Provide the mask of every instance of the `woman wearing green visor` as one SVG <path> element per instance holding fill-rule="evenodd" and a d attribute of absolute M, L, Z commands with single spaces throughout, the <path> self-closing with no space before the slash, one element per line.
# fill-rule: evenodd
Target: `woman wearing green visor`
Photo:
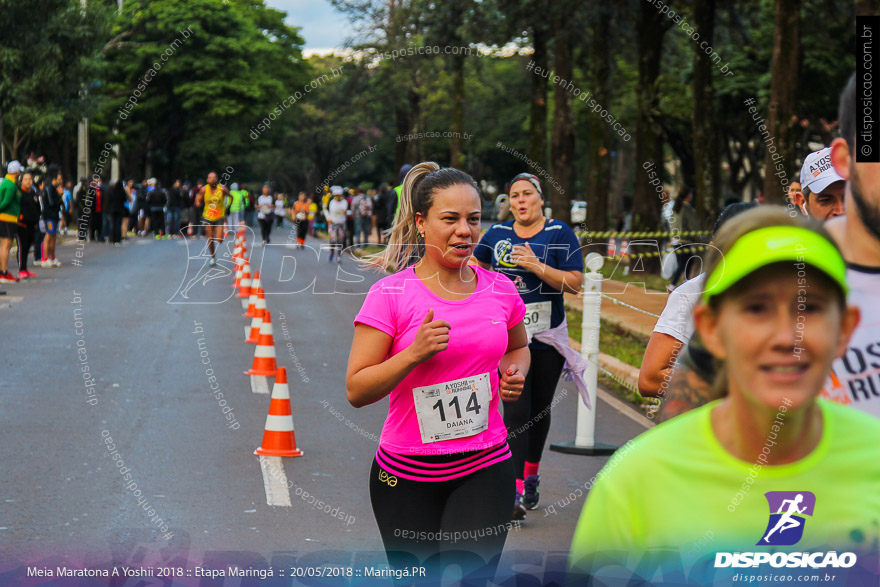
<path fill-rule="evenodd" d="M 859 318 L 858 310 L 846 306 L 845 262 L 824 228 L 800 217 L 791 218 L 784 208 L 765 206 L 745 212 L 720 229 L 706 264 L 707 289 L 694 312 L 695 324 L 707 349 L 724 364 L 717 381 L 722 398 L 657 426 L 618 451 L 592 482 L 573 540 L 569 562 L 571 584 L 581 584 L 587 574 L 603 585 L 628 584 L 634 579 L 666 584 L 735 585 L 761 576 L 764 584 L 786 584 L 806 575 L 837 576 L 836 584 L 877 584 L 877 545 L 880 538 L 880 422 L 864 413 L 818 398 L 833 359 L 841 355 Z"/>

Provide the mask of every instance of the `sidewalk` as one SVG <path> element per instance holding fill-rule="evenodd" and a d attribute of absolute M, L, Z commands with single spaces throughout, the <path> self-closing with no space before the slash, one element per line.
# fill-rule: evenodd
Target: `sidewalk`
<path fill-rule="evenodd" d="M 639 284 L 621 282 L 615 280 L 607 279 L 602 282 L 602 293 L 610 296 L 619 301 L 630 305 L 655 315 L 659 316 L 665 307 L 668 294 L 664 292 L 648 289 Z M 656 323 L 657 318 L 615 303 L 608 299 L 603 297 L 601 308 L 601 317 L 642 338 L 649 338 Z M 582 311 L 582 295 L 566 293 L 565 298 L 566 307 Z"/>

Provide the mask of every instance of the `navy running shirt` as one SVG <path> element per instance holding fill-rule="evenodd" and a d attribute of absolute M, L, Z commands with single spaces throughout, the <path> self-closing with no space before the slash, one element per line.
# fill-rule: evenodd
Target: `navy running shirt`
<path fill-rule="evenodd" d="M 489 264 L 494 270 L 506 274 L 514 283 L 529 311 L 539 307 L 540 302 L 550 302 L 550 329 L 559 326 L 565 318 L 564 298 L 561 291 L 554 288 L 526 269 L 518 267 L 511 261 L 510 256 L 514 246 L 528 243 L 539 260 L 546 265 L 564 271 L 583 270 L 583 260 L 580 250 L 580 244 L 572 229 L 564 223 L 552 219 L 545 221 L 545 226 L 540 232 L 529 238 L 523 238 L 517 235 L 513 227 L 513 220 L 491 226 L 475 248 L 474 256 L 478 261 Z M 530 349 L 541 350 L 552 348 L 542 343 L 533 340 L 529 345 Z M 535 312 L 527 311 L 527 318 L 537 316 Z"/>

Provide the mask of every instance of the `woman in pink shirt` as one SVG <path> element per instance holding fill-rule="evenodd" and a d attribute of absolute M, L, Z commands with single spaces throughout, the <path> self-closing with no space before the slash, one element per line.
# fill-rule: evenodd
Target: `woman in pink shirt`
<path fill-rule="evenodd" d="M 473 179 L 465 172 L 423 162 L 410 170 L 404 181 L 399 212 L 386 250 L 368 261 L 397 271 L 373 285 L 354 321 L 355 328 L 346 381 L 348 399 L 356 408 L 369 405 L 389 396 L 388 414 L 371 471 L 370 490 L 373 509 L 392 568 L 411 567 L 413 554 L 429 567 L 442 568 L 443 561 L 466 565 L 478 560 L 472 555 L 438 554 L 442 551 L 466 551 L 482 556 L 481 570 L 469 570 L 491 579 L 509 530 L 510 503 L 515 494 L 514 471 L 498 401 L 516 401 L 521 393 L 530 358 L 523 318 L 526 308 L 509 277 L 467 264 L 480 235 L 481 200 Z"/>

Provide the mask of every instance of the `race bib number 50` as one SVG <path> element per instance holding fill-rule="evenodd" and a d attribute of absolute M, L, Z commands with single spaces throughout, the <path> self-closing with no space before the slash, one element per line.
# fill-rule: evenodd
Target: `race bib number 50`
<path fill-rule="evenodd" d="M 423 444 L 432 443 L 440 441 L 472 436 L 486 430 L 488 426 L 489 408 L 491 397 L 491 385 L 489 372 L 479 375 L 413 389 L 414 403 Z"/>
<path fill-rule="evenodd" d="M 537 302 L 526 304 L 526 313 L 523 319 L 529 341 L 531 341 L 534 334 L 548 330 L 551 325 L 552 304 L 549 300 L 544 302 Z"/>

